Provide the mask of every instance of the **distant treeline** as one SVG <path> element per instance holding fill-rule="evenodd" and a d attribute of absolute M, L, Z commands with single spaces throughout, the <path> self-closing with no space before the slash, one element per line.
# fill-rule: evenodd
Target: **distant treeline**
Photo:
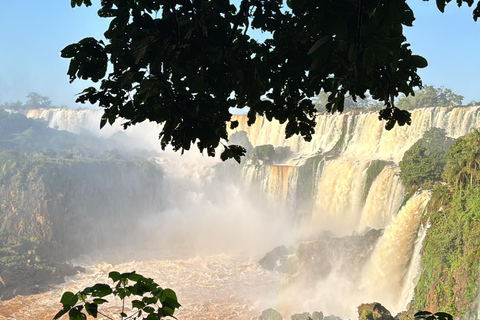
<path fill-rule="evenodd" d="M 426 85 L 421 89 L 415 91 L 415 95 L 407 97 L 403 96 L 397 99 L 395 106 L 403 110 L 411 110 L 420 108 L 437 107 L 462 106 L 463 104 L 464 97 L 455 93 L 450 89 L 443 87 L 438 88 Z M 365 99 L 357 98 L 355 102 L 352 97 L 350 97 L 345 99 L 345 111 L 359 110 L 360 111 L 378 111 L 384 108 L 383 104 L 367 96 Z M 327 111 L 325 107 L 328 101 L 328 96 L 325 92 L 321 92 L 314 100 L 316 107 L 319 112 L 325 112 Z M 480 101 L 472 101 L 464 106 L 480 105 Z"/>
<path fill-rule="evenodd" d="M 19 101 L 11 102 L 6 102 L 0 103 L 0 109 L 7 110 L 11 110 L 19 112 L 25 112 L 32 109 L 51 108 L 59 108 L 61 107 L 53 105 L 49 97 L 43 96 L 35 92 L 31 92 L 26 96 L 27 102 L 23 103 Z M 63 107 L 67 106 L 60 106 Z"/>

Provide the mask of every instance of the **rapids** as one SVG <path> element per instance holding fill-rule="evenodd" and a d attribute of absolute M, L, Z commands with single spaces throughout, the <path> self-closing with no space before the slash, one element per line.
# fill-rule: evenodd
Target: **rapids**
<path fill-rule="evenodd" d="M 55 305 L 63 290 L 71 290 L 103 280 L 110 269 L 133 270 L 155 279 L 160 285 L 170 287 L 177 292 L 182 306 L 177 316 L 184 319 L 250 319 L 269 307 L 277 308 L 286 318 L 291 313 L 320 311 L 352 319 L 356 318 L 356 308 L 360 303 L 377 301 L 382 303 L 394 314 L 403 310 L 411 298 L 419 265 L 421 242 L 425 235 L 425 228 L 420 225 L 420 217 L 429 198 L 428 193 L 416 194 L 401 208 L 405 192 L 404 187 L 398 176 L 398 164 L 404 153 L 431 127 L 445 128 L 448 136 L 457 138 L 480 126 L 480 107 L 461 108 L 429 108 L 412 111 L 412 126 L 396 127 L 390 131 L 385 130 L 376 113 L 350 113 L 319 116 L 315 134 L 309 143 L 296 136 L 289 139 L 284 138 L 285 124 L 260 118 L 251 128 L 247 126 L 245 116 L 233 116 L 239 123 L 238 131 L 245 131 L 253 147 L 268 144 L 290 147 L 295 155 L 288 162 L 270 166 L 247 164 L 241 170 L 241 183 L 229 181 L 221 185 L 212 184 L 213 165 L 219 161 L 186 154 L 182 159 L 166 151 L 156 159 L 170 177 L 167 187 L 173 202 L 165 210 L 144 223 L 146 236 L 158 232 L 159 238 L 148 238 L 147 251 L 159 250 L 154 243 L 169 243 L 189 247 L 187 256 L 151 257 L 109 265 L 103 260 L 81 260 L 82 265 L 88 265 L 88 272 L 68 280 L 66 284 L 43 294 L 0 302 L 0 317 L 7 319 L 30 319 L 34 314 L 40 319 L 47 319 L 58 309 Z M 259 268 L 255 263 L 264 253 L 279 245 L 293 246 L 323 232 L 341 236 L 361 233 L 369 228 L 385 229 L 371 255 L 371 259 L 363 265 L 352 265 L 353 278 L 341 273 L 334 262 L 329 274 L 307 286 L 283 278 L 280 274 Z M 45 119 L 51 127 L 78 133 L 88 133 L 106 138 L 125 136 L 130 147 L 158 150 L 158 125 L 145 123 L 121 132 L 120 122 L 101 131 L 97 127 L 102 111 L 85 110 L 51 109 L 29 111 L 28 117 Z M 310 212 L 299 220 L 297 209 L 303 205 L 297 198 L 303 178 L 299 168 L 317 155 L 329 155 L 316 162 L 309 177 L 313 179 Z M 206 185 L 213 188 L 208 192 L 204 190 Z M 253 191 L 254 198 L 245 197 Z"/>
<path fill-rule="evenodd" d="M 182 306 L 175 315 L 180 319 L 249 319 L 260 314 L 265 309 L 275 303 L 272 299 L 277 293 L 282 282 L 281 276 L 277 273 L 264 270 L 253 261 L 221 254 L 210 256 L 176 259 L 172 258 L 168 259 L 133 261 L 118 264 L 101 262 L 94 264 L 87 265 L 87 272 L 68 279 L 66 283 L 55 287 L 49 292 L 30 296 L 20 296 L 8 301 L 0 301 L 0 319 L 27 319 L 50 320 L 62 308 L 59 299 L 64 291 L 70 291 L 75 292 L 96 283 L 109 283 L 107 278 L 109 271 L 116 270 L 123 272 L 128 272 L 134 270 L 143 275 L 154 278 L 163 288 L 172 288 L 177 294 L 178 299 Z M 105 309 L 105 313 L 118 312 L 119 308 L 118 304 Z M 87 260 L 78 262 L 84 264 Z"/>

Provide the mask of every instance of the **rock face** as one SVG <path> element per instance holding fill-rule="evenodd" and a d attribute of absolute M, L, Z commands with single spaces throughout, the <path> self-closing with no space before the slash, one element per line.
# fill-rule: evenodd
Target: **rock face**
<path fill-rule="evenodd" d="M 356 234 L 339 238 L 328 234 L 324 234 L 314 241 L 304 242 L 293 248 L 287 248 L 283 246 L 278 247 L 269 252 L 258 262 L 263 268 L 280 272 L 304 277 L 310 275 L 314 275 L 315 280 L 328 276 L 334 265 L 337 272 L 341 272 L 350 277 L 358 277 L 359 268 L 352 268 L 350 266 L 363 265 L 370 255 L 378 239 L 383 234 L 382 230 L 371 229 L 362 234 Z M 306 281 L 310 281 L 314 279 L 303 279 Z"/>
<path fill-rule="evenodd" d="M 258 261 L 259 265 L 265 269 L 274 271 L 285 272 L 286 268 L 284 267 L 287 261 L 290 254 L 289 250 L 284 246 L 280 246 L 275 248 L 271 251 L 266 254 L 263 258 Z"/>
<path fill-rule="evenodd" d="M 119 159 L 105 159 L 87 158 L 81 159 L 49 158 L 45 156 L 2 151 L 0 155 L 0 160 L 3 165 L 0 176 L 0 299 L 7 299 L 19 294 L 37 293 L 47 288 L 49 283 L 57 283 L 63 281 L 65 276 L 74 274 L 79 270 L 64 264 L 64 261 L 94 250 L 104 245 L 119 248 L 131 241 L 135 232 L 136 221 L 147 213 L 160 211 L 162 174 L 156 167 L 147 162 L 136 162 Z"/>
<path fill-rule="evenodd" d="M 394 320 L 394 319 L 388 310 L 379 303 L 371 303 L 367 304 L 363 304 L 358 307 L 359 320 Z"/>

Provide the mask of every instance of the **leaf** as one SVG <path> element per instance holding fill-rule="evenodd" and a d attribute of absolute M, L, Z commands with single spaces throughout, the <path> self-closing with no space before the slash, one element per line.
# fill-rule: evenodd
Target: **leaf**
<path fill-rule="evenodd" d="M 235 121 L 231 121 L 230 124 L 230 129 L 232 130 L 238 127 L 239 123 L 236 119 Z"/>
<path fill-rule="evenodd" d="M 371 47 L 367 47 L 364 52 L 363 57 L 363 67 L 366 69 L 368 69 L 372 67 L 374 63 L 375 59 L 374 58 L 373 50 Z"/>
<path fill-rule="evenodd" d="M 143 58 L 145 54 L 147 49 L 147 45 L 145 45 L 138 50 L 133 52 L 133 56 L 135 57 L 135 64 L 138 64 L 142 58 Z"/>
<path fill-rule="evenodd" d="M 444 13 L 445 6 L 446 4 L 446 0 L 436 0 L 436 4 L 438 9 L 443 13 Z"/>
<path fill-rule="evenodd" d="M 432 313 L 428 311 L 420 311 L 416 313 L 415 312 L 414 316 L 417 317 L 428 315 L 431 315 Z"/>
<path fill-rule="evenodd" d="M 328 42 L 331 38 L 330 36 L 325 36 L 317 41 L 310 49 L 307 54 L 309 55 L 313 53 L 323 45 Z"/>
<path fill-rule="evenodd" d="M 389 48 L 383 46 L 375 45 L 374 45 L 370 48 L 372 48 L 374 56 L 379 60 L 385 64 L 387 64 L 391 59 L 391 52 Z"/>
<path fill-rule="evenodd" d="M 74 307 L 78 300 L 78 296 L 72 293 L 67 291 L 62 296 L 60 302 L 65 306 L 67 306 Z"/>
<path fill-rule="evenodd" d="M 438 319 L 443 320 L 443 319 L 446 320 L 453 320 L 453 316 L 448 313 L 442 312 L 438 312 L 436 313 L 435 314 L 435 315 Z"/>
<path fill-rule="evenodd" d="M 110 286 L 106 284 L 96 283 L 92 288 L 92 296 L 97 297 L 103 297 L 108 295 L 112 293 L 112 290 Z"/>
<path fill-rule="evenodd" d="M 411 59 L 412 59 L 413 64 L 415 65 L 419 68 L 424 68 L 428 66 L 428 62 L 427 61 L 424 57 L 417 55 L 412 55 Z"/>
<path fill-rule="evenodd" d="M 166 289 L 162 291 L 160 299 L 162 305 L 166 305 L 165 304 L 173 308 L 177 308 L 181 306 L 178 302 L 177 299 L 177 297 L 174 291 L 170 289 Z"/>
<path fill-rule="evenodd" d="M 144 312 L 149 313 L 150 313 L 150 314 L 155 312 L 155 309 L 151 307 L 147 307 L 149 306 L 143 308 L 143 310 Z"/>
<path fill-rule="evenodd" d="M 68 312 L 72 308 L 70 307 L 66 306 L 56 314 L 53 319 L 54 320 L 58 319 Z"/>
<path fill-rule="evenodd" d="M 127 277 L 129 280 L 134 281 L 138 281 L 144 278 L 142 275 L 137 274 L 134 272 L 133 272 L 129 274 L 128 273 Z"/>
<path fill-rule="evenodd" d="M 98 305 L 108 302 L 108 300 L 99 298 L 95 298 L 94 300 L 93 298 L 93 302 Z"/>
<path fill-rule="evenodd" d="M 132 308 L 143 309 L 141 308 L 145 307 L 145 303 L 143 301 L 137 300 L 133 300 L 132 303 Z"/>
<path fill-rule="evenodd" d="M 98 309 L 98 305 L 94 303 L 90 303 L 86 302 L 85 305 L 85 309 L 89 315 L 93 316 L 95 318 L 97 317 Z"/>
<path fill-rule="evenodd" d="M 81 308 L 74 308 L 69 311 L 69 319 L 72 320 L 86 320 L 86 315 L 81 312 Z"/>
<path fill-rule="evenodd" d="M 105 115 L 103 115 L 100 122 L 100 129 L 101 129 L 105 126 L 107 122 L 107 117 L 106 119 Z M 115 279 L 114 281 L 116 281 Z"/>

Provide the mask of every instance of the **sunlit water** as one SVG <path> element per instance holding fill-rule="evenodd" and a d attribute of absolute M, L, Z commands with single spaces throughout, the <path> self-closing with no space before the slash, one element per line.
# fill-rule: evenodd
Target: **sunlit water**
<path fill-rule="evenodd" d="M 153 278 L 162 288 L 171 288 L 177 293 L 178 299 L 182 306 L 176 314 L 179 319 L 249 319 L 260 316 L 262 310 L 274 305 L 278 291 L 282 285 L 282 277 L 277 273 L 260 268 L 253 259 L 220 254 L 212 256 L 175 259 L 153 259 L 112 264 L 103 262 L 88 265 L 86 273 L 69 278 L 66 283 L 56 286 L 50 292 L 28 296 L 20 296 L 8 301 L 0 301 L 0 319 L 51 319 L 61 309 L 60 298 L 64 291 L 70 291 L 75 292 L 96 283 L 110 283 L 107 277 L 109 272 L 113 270 L 124 272 L 135 270 L 142 275 Z M 114 308 L 98 310 L 111 314 L 120 309 L 118 305 Z"/>

